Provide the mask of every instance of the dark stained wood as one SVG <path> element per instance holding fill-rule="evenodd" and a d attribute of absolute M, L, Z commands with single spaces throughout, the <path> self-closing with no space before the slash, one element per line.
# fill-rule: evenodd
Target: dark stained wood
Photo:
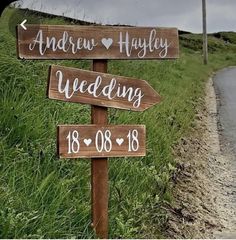
<path fill-rule="evenodd" d="M 59 128 L 58 142 L 59 142 L 59 154 L 60 158 L 94 158 L 130 156 L 145 156 L 146 154 L 145 141 L 146 137 L 144 125 L 102 125 L 61 125 L 57 128 Z M 80 147 L 78 152 L 73 152 L 68 146 L 73 144 L 72 141 L 73 136 L 72 135 L 74 131 L 78 132 L 78 139 Z M 130 151 L 131 142 L 129 142 L 128 134 L 134 131 L 138 133 L 137 137 L 139 147 L 137 147 L 137 142 L 133 142 L 135 143 L 134 150 L 132 148 Z M 106 130 L 108 133 L 108 137 L 111 133 L 110 139 L 112 144 L 111 145 L 107 142 L 107 147 L 108 151 L 105 150 L 105 134 Z M 104 138 L 104 147 L 102 148 L 101 133 L 102 131 Z M 69 133 L 71 133 L 71 140 L 68 140 Z M 98 143 L 96 146 L 96 136 L 98 136 Z M 86 141 L 90 143 L 86 146 Z M 75 145 L 75 149 L 77 149 L 77 145 Z M 101 152 L 98 151 L 102 149 Z M 99 134 L 98 131 L 101 131 Z M 76 135 L 77 138 L 77 132 Z"/>
<path fill-rule="evenodd" d="M 153 28 L 139 27 L 87 26 L 57 25 L 26 25 L 27 30 L 24 30 L 19 24 L 18 29 L 18 57 L 26 59 L 174 59 L 179 57 L 179 47 L 178 30 L 175 28 L 167 28 L 151 27 Z"/>
<path fill-rule="evenodd" d="M 109 186 L 108 179 L 109 181 L 108 170 L 108 158 L 91 158 L 91 188 L 92 220 L 92 226 L 96 232 L 96 236 L 101 239 L 108 239 L 108 229 L 109 221 L 108 210 L 109 190 Z M 95 106 L 91 105 L 91 124 L 103 124 L 108 125 L 108 109 L 105 107 Z M 92 67 L 92 71 L 102 72 L 106 73 L 108 64 L 107 65 L 107 60 L 93 60 Z"/>
<path fill-rule="evenodd" d="M 50 77 L 48 87 L 48 98 L 72 102 L 84 103 L 101 106 L 125 109 L 136 111 L 143 111 L 160 102 L 161 99 L 157 92 L 145 81 L 132 78 L 122 77 L 103 73 L 84 70 L 53 65 L 50 69 Z M 101 82 L 95 92 L 89 93 L 88 91 L 90 85 L 91 89 L 95 89 L 94 84 Z M 74 91 L 75 83 L 77 87 L 83 86 L 81 90 Z M 62 92 L 68 84 L 68 90 Z M 107 96 L 110 87 L 111 90 L 109 96 Z M 82 85 L 84 81 L 86 81 L 86 85 Z M 102 92 L 104 89 L 104 95 Z"/>

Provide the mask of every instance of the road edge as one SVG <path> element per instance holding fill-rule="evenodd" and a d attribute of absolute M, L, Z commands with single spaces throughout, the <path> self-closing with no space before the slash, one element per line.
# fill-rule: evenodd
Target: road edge
<path fill-rule="evenodd" d="M 206 83 L 204 103 L 196 115 L 196 126 L 186 138 L 182 138 L 174 148 L 174 153 L 176 161 L 176 170 L 173 176 L 173 196 L 174 200 L 171 206 L 168 206 L 168 220 L 166 230 L 166 238 L 213 238 L 220 236 L 219 233 L 230 230 L 229 222 L 229 218 L 232 214 L 229 209 L 224 208 L 227 200 L 225 193 L 226 184 L 229 179 L 228 170 L 230 157 L 222 154 L 220 147 L 220 143 L 218 127 L 217 101 L 213 81 L 213 76 L 211 76 Z"/>

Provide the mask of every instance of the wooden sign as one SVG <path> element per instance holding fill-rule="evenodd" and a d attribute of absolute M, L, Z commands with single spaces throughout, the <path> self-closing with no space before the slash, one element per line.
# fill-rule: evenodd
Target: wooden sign
<path fill-rule="evenodd" d="M 146 156 L 146 149 L 145 142 L 146 138 L 145 125 L 106 125 L 108 126 L 100 125 L 62 125 L 58 127 L 58 150 L 60 158 L 89 158 L 94 157 L 99 158 L 110 157 L 133 156 Z"/>
<path fill-rule="evenodd" d="M 20 58 L 29 59 L 173 59 L 179 57 L 179 51 L 178 30 L 175 28 L 157 28 L 135 27 L 82 26 L 42 25 L 25 25 L 26 29 L 25 31 L 19 24 L 18 29 L 18 53 Z"/>
<path fill-rule="evenodd" d="M 85 103 L 93 105 L 103 106 L 138 111 L 142 111 L 150 107 L 155 104 L 160 102 L 160 97 L 156 92 L 146 81 L 130 78 L 112 75 L 99 72 L 89 71 L 72 68 L 57 66 L 53 65 L 50 69 L 50 74 L 48 88 L 48 97 L 51 99 L 64 100 L 62 101 Z"/>

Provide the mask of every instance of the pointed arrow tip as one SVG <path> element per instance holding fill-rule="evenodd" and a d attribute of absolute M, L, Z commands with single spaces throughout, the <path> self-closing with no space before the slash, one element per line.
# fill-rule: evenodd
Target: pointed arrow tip
<path fill-rule="evenodd" d="M 27 21 L 27 19 L 26 19 L 20 24 L 23 29 L 26 30 L 27 30 L 26 26 L 24 25 Z"/>

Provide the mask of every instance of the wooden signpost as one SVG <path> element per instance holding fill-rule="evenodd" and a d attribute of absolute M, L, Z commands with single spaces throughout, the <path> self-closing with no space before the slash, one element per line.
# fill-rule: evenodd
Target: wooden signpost
<path fill-rule="evenodd" d="M 105 158 L 91 158 L 91 188 L 92 186 L 91 192 L 92 224 L 91 224 L 95 231 L 97 236 L 100 238 L 108 238 L 108 203 L 109 189 L 108 182 L 109 178 L 108 173 L 108 159 L 104 157 Z M 106 107 L 102 107 L 93 105 L 91 107 L 91 124 L 108 125 L 108 111 Z M 98 72 L 107 72 L 107 60 L 93 60 L 92 66 L 92 70 Z"/>
<path fill-rule="evenodd" d="M 160 102 L 160 97 L 156 92 L 146 81 L 130 78 L 111 75 L 92 71 L 88 71 L 72 68 L 57 66 L 51 66 L 48 88 L 48 97 L 51 99 L 63 100 L 63 101 L 83 103 L 94 105 L 139 111 L 147 109 L 153 105 Z"/>
<path fill-rule="evenodd" d="M 18 49 L 18 57 L 22 59 L 93 59 L 92 72 L 78 69 L 52 65 L 50 69 L 47 94 L 48 98 L 70 102 L 91 104 L 91 125 L 58 125 L 58 153 L 61 158 L 91 158 L 91 179 L 92 225 L 98 238 L 108 238 L 108 157 L 135 156 L 146 156 L 146 131 L 144 125 L 108 125 L 108 114 L 107 107 L 111 107 L 136 111 L 143 111 L 160 102 L 160 97 L 146 81 L 107 74 L 107 59 L 174 59 L 179 57 L 179 49 L 178 30 L 174 28 L 117 27 L 93 26 L 26 25 L 24 29 L 19 25 L 17 31 Z"/>

